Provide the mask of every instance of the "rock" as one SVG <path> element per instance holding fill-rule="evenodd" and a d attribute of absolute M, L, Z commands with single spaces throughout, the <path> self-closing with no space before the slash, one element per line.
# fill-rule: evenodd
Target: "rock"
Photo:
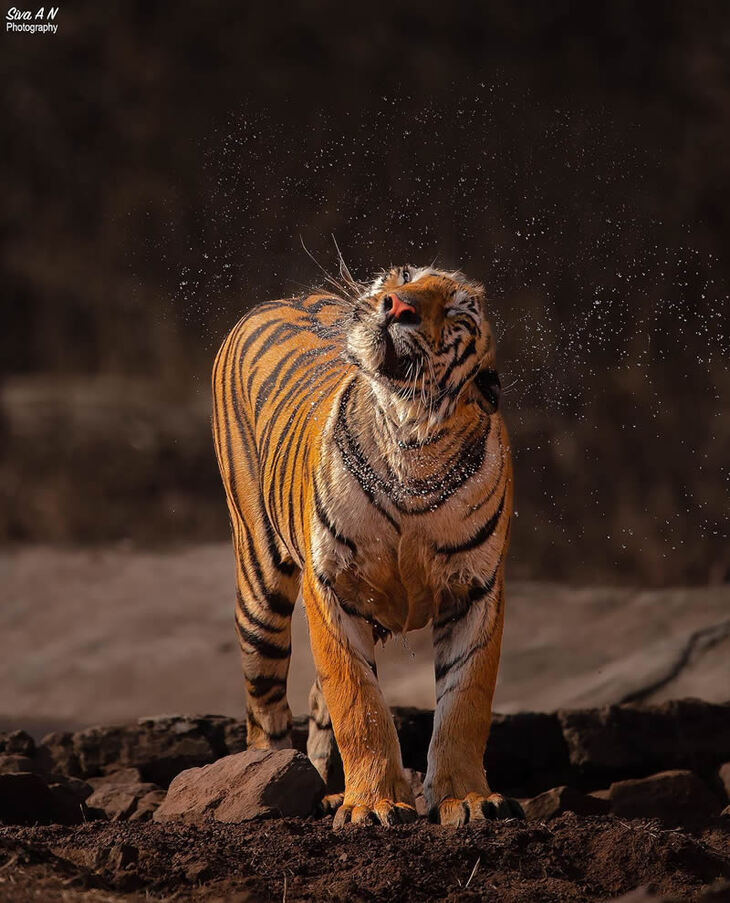
<path fill-rule="evenodd" d="M 653 893 L 646 887 L 642 886 L 618 898 L 612 898 L 612 903 L 681 903 L 685 899 L 684 894 L 680 897 L 672 895 L 658 895 Z M 710 886 L 700 890 L 693 894 L 691 899 L 697 903 L 730 903 L 730 882 L 721 880 Z"/>
<path fill-rule="evenodd" d="M 25 755 L 6 754 L 0 756 L 0 774 L 5 774 L 23 772 L 30 772 L 35 770 L 35 765 L 33 760 Z"/>
<path fill-rule="evenodd" d="M 57 815 L 57 808 L 54 796 L 43 778 L 36 774 L 28 772 L 0 775 L 0 822 L 7 824 L 20 824 L 31 825 L 36 823 L 48 824 L 54 821 Z"/>
<path fill-rule="evenodd" d="M 649 891 L 647 887 L 641 886 L 613 900 L 613 903 L 661 903 L 670 899 L 666 897 L 659 897 Z"/>
<path fill-rule="evenodd" d="M 659 773 L 646 778 L 614 782 L 609 789 L 609 801 L 612 814 L 626 818 L 655 817 L 669 823 L 677 823 L 718 814 L 721 807 L 720 802 L 703 782 L 692 772 L 685 770 L 672 770 Z"/>
<path fill-rule="evenodd" d="M 212 716 L 163 716 L 141 719 L 133 724 L 94 727 L 73 734 L 57 733 L 49 735 L 42 740 L 40 752 L 47 761 L 49 770 L 85 778 L 98 776 L 112 770 L 129 767 L 138 768 L 144 781 L 167 786 L 172 778 L 182 770 L 210 763 L 228 754 L 226 731 L 231 742 L 240 741 L 240 730 L 232 726 L 240 724 L 230 717 Z"/>
<path fill-rule="evenodd" d="M 241 721 L 233 721 L 225 726 L 223 734 L 224 743 L 228 754 L 234 754 L 240 752 L 245 751 L 247 747 L 247 730 L 246 723 Z"/>
<path fill-rule="evenodd" d="M 425 773 L 408 768 L 403 770 L 409 782 L 415 798 L 415 808 L 419 816 L 426 816 L 428 813 L 428 809 L 423 792 L 423 784 L 425 777 Z"/>
<path fill-rule="evenodd" d="M 730 818 L 730 805 L 728 805 L 721 811 L 720 816 L 724 818 Z"/>
<path fill-rule="evenodd" d="M 104 786 L 126 784 L 135 784 L 142 783 L 142 777 L 139 768 L 128 767 L 112 770 L 105 774 L 98 777 L 93 777 L 88 779 L 88 783 L 94 789 Z"/>
<path fill-rule="evenodd" d="M 504 794 L 531 796 L 548 786 L 568 783 L 570 772 L 570 763 L 567 744 L 564 738 L 560 722 L 556 714 L 524 712 L 511 715 L 494 714 L 486 751 L 485 763 L 489 784 Z"/>
<path fill-rule="evenodd" d="M 0 734 L 0 753 L 32 757 L 35 752 L 35 743 L 32 737 L 26 731 L 20 730 L 12 732 Z"/>
<path fill-rule="evenodd" d="M 535 797 L 524 802 L 523 807 L 527 818 L 545 822 L 562 814 L 569 811 L 581 815 L 595 815 L 606 814 L 609 810 L 608 802 L 593 796 L 584 794 L 568 786 L 560 786 L 542 793 Z"/>
<path fill-rule="evenodd" d="M 74 745 L 74 734 L 66 731 L 55 731 L 43 737 L 37 751 L 36 760 L 40 768 L 48 772 L 60 773 L 67 776 L 82 777 L 82 771 Z"/>
<path fill-rule="evenodd" d="M 165 790 L 159 789 L 154 791 L 150 791 L 139 799 L 137 806 L 133 813 L 129 817 L 129 821 L 148 821 L 152 820 L 154 813 L 164 800 L 166 795 Z"/>
<path fill-rule="evenodd" d="M 94 788 L 88 783 L 78 778 L 61 776 L 54 776 L 56 780 L 61 782 L 81 801 L 85 802 L 92 793 Z"/>
<path fill-rule="evenodd" d="M 557 715 L 540 713 L 520 713 L 512 715 L 494 714 L 485 759 L 485 765 L 490 784 L 514 795 L 528 795 L 554 783 L 565 782 L 569 776 L 570 764 L 568 750 Z M 396 706 L 393 710 L 394 722 L 398 733 L 404 766 L 425 773 L 427 766 L 427 754 L 433 726 L 433 711 Z"/>
<path fill-rule="evenodd" d="M 730 800 L 730 761 L 721 766 L 718 772 L 718 776 L 721 784 L 724 790 L 726 799 Z"/>
<path fill-rule="evenodd" d="M 153 819 L 157 822 L 180 820 L 191 823 L 199 823 L 211 818 L 223 822 L 240 822 L 258 818 L 312 815 L 324 793 L 324 784 L 316 769 L 302 753 L 292 749 L 279 750 L 250 750 L 223 758 L 210 765 L 185 771 L 172 781 L 165 800 L 154 814 Z"/>
<path fill-rule="evenodd" d="M 165 793 L 157 785 L 149 783 L 122 783 L 103 784 L 95 789 L 86 802 L 89 807 L 102 810 L 110 820 L 127 820 L 137 811 L 141 800 L 151 793 Z"/>
<path fill-rule="evenodd" d="M 48 785 L 54 801 L 53 822 L 65 824 L 78 824 L 85 820 L 95 818 L 104 817 L 104 813 L 91 809 L 86 806 L 82 795 L 66 781 L 58 781 Z M 90 794 L 91 788 L 87 785 Z"/>
<path fill-rule="evenodd" d="M 213 874 L 213 870 L 210 865 L 206 860 L 196 860 L 186 866 L 185 871 L 185 876 L 187 880 L 194 884 L 199 883 L 203 883 L 211 878 Z"/>
<path fill-rule="evenodd" d="M 125 843 L 115 844 L 110 850 L 107 860 L 107 866 L 117 871 L 125 869 L 137 863 L 139 858 L 139 851 L 137 847 L 131 844 Z"/>
<path fill-rule="evenodd" d="M 425 773 L 427 766 L 427 753 L 433 726 L 433 711 L 407 707 L 393 707 L 392 712 L 394 721 L 400 744 L 403 764 L 407 768 L 414 769 Z"/>
<path fill-rule="evenodd" d="M 613 778 L 645 775 L 663 768 L 684 769 L 702 769 L 715 767 L 730 758 L 730 703 L 714 704 L 695 699 L 672 700 L 658 706 L 619 705 L 596 709 L 561 711 L 558 715 L 569 752 L 571 765 L 594 778 Z"/>

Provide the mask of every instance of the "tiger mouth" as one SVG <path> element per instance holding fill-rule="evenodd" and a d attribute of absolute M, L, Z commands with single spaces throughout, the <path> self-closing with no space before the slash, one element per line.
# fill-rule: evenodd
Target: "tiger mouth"
<path fill-rule="evenodd" d="M 384 330 L 382 337 L 384 345 L 383 360 L 378 370 L 381 375 L 389 379 L 400 381 L 407 381 L 412 379 L 420 362 L 420 357 L 416 355 L 409 349 L 399 352 L 396 343 L 388 330 Z"/>

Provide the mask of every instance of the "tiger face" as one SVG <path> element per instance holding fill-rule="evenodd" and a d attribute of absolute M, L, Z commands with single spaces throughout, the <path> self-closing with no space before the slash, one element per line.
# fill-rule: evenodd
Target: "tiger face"
<path fill-rule="evenodd" d="M 460 273 L 406 265 L 393 268 L 379 276 L 354 305 L 347 337 L 348 356 L 372 381 L 380 398 L 390 394 L 391 400 L 398 401 L 409 419 L 425 419 L 437 424 L 449 416 L 462 398 L 470 397 L 491 411 L 497 410 L 500 382 L 494 368 L 494 341 L 486 310 L 486 295 L 482 285 L 469 280 Z"/>

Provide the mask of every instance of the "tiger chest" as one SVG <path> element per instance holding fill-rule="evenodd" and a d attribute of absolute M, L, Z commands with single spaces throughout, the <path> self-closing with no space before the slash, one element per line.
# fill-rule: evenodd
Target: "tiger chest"
<path fill-rule="evenodd" d="M 451 598 L 463 592 L 473 577 L 484 572 L 485 566 L 478 553 L 467 556 L 456 564 L 446 556 L 438 553 L 439 541 L 454 535 L 454 529 L 463 528 L 463 514 L 457 501 L 432 514 L 400 519 L 396 527 L 372 510 L 372 506 L 362 507 L 354 493 L 349 506 L 337 508 L 336 523 L 325 524 L 318 517 L 313 525 L 315 566 L 326 574 L 343 606 L 376 622 L 392 634 L 423 628 L 437 614 L 445 594 Z"/>

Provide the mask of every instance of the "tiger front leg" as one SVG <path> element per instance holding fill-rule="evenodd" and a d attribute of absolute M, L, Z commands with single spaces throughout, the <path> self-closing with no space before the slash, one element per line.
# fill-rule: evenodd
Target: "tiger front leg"
<path fill-rule="evenodd" d="M 433 626 L 437 701 L 424 790 L 431 820 L 442 824 L 457 825 L 484 819 L 524 817 L 520 803 L 490 791 L 484 767 L 484 755 L 490 726 L 492 701 L 498 669 L 503 622 L 503 587 L 500 579 L 468 606 L 440 612 Z"/>
<path fill-rule="evenodd" d="M 368 622 L 343 610 L 333 590 L 326 580 L 311 573 L 305 575 L 303 594 L 313 656 L 321 688 L 328 708 L 341 757 L 345 776 L 344 799 L 335 816 L 333 827 L 339 828 L 346 824 L 377 823 L 389 825 L 414 821 L 416 817 L 414 796 L 403 771 L 399 744 L 393 721 L 378 684 L 375 670 L 372 628 Z"/>

